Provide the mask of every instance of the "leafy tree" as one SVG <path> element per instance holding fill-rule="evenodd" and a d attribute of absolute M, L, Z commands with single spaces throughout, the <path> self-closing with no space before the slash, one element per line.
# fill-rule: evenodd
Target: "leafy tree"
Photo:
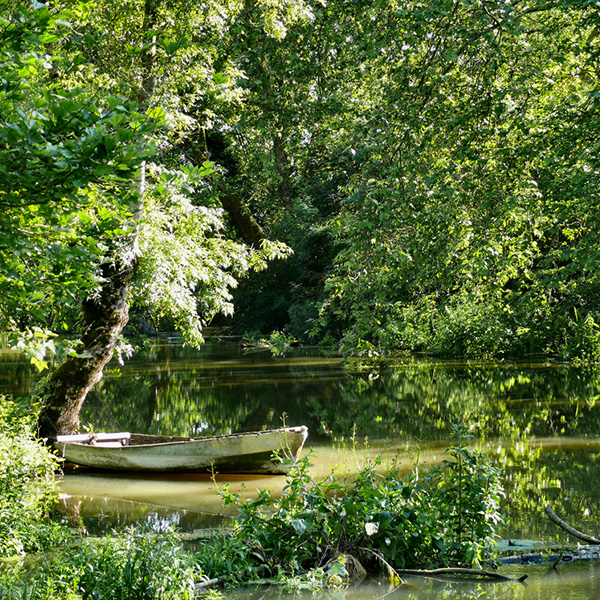
<path fill-rule="evenodd" d="M 0 284 L 3 301 L 0 310 L 3 328 L 20 329 L 37 323 L 60 327 L 65 307 L 72 308 L 97 287 L 101 276 L 100 266 L 113 240 L 122 233 L 127 213 L 137 201 L 130 183 L 141 162 L 153 150 L 145 138 L 156 126 L 121 95 L 92 96 L 76 85 L 82 68 L 77 55 L 68 63 L 48 52 L 64 32 L 61 18 L 78 18 L 81 13 L 56 14 L 43 5 L 31 11 L 23 4 L 2 2 L 2 67 L 3 93 L 0 99 L 2 116 L 0 127 L 0 204 L 4 213 L 0 225 Z"/>
<path fill-rule="evenodd" d="M 385 39 L 364 63 L 362 120 L 354 120 L 352 145 L 362 164 L 347 189 L 341 212 L 333 221 L 340 246 L 321 313 L 321 327 L 342 326 L 342 348 L 371 352 L 386 348 L 433 351 L 460 355 L 492 355 L 549 352 L 598 358 L 597 254 L 587 242 L 595 237 L 597 170 L 590 151 L 590 136 L 597 119 L 597 78 L 591 72 L 598 59 L 592 10 L 584 3 L 514 7 L 501 3 L 450 3 L 408 4 L 402 9 L 378 7 L 377 28 L 395 32 L 395 40 Z"/>
<path fill-rule="evenodd" d="M 288 329 L 299 338 L 338 339 L 343 350 L 371 353 L 387 349 L 424 350 L 457 355 L 495 355 L 546 352 L 592 358 L 598 355 L 597 265 L 594 258 L 596 173 L 590 145 L 597 116 L 597 18 L 589 2 L 514 4 L 502 2 L 350 3 L 314 3 L 311 14 L 290 26 L 290 36 L 261 40 L 251 10 L 242 10 L 231 23 L 217 60 L 242 95 L 216 107 L 211 126 L 220 134 L 220 149 L 213 156 L 224 157 L 233 176 L 226 185 L 230 195 L 245 196 L 260 226 L 290 244 L 296 255 L 267 282 L 255 276 L 240 291 L 243 328 Z"/>
<path fill-rule="evenodd" d="M 0 99 L 4 119 L 0 131 L 3 172 L 0 201 L 7 215 L 1 226 L 0 258 L 4 299 L 2 311 L 2 327 L 17 331 L 35 327 L 21 342 L 41 368 L 45 367 L 44 351 L 53 347 L 41 327 L 72 327 L 77 314 L 83 318 L 83 336 L 49 380 L 39 430 L 47 438 L 76 428 L 79 409 L 90 387 L 101 377 L 103 367 L 112 356 L 118 336 L 128 318 L 130 287 L 132 300 L 174 320 L 191 342 L 200 343 L 202 326 L 219 311 L 231 312 L 229 289 L 237 283 L 235 277 L 252 268 L 264 268 L 267 258 L 286 254 L 283 246 L 264 240 L 258 250 L 223 238 L 220 208 L 207 179 L 213 168 L 208 162 L 199 167 L 182 167 L 168 157 L 174 141 L 166 129 L 170 119 L 179 119 L 178 136 L 186 133 L 186 115 L 154 105 L 163 91 L 171 110 L 178 100 L 172 80 L 162 89 L 158 84 L 169 59 L 187 45 L 182 37 L 170 42 L 166 4 L 151 1 L 128 5 L 138 18 L 129 45 L 123 46 L 132 66 L 126 70 L 121 63 L 115 77 L 103 70 L 108 64 L 103 56 L 92 62 L 90 47 L 102 22 L 83 5 L 75 4 L 68 10 L 4 2 L 1 7 L 4 93 Z M 278 11 L 265 7 L 265 24 L 277 19 Z"/>

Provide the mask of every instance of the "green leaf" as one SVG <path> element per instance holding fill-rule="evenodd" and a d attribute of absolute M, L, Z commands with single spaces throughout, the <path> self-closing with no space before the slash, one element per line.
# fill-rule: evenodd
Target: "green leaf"
<path fill-rule="evenodd" d="M 307 528 L 307 524 L 305 520 L 303 519 L 296 519 L 292 520 L 292 525 L 297 533 L 301 536 L 304 534 Z"/>
<path fill-rule="evenodd" d="M 95 176 L 101 177 L 105 176 L 114 172 L 114 170 L 112 166 L 104 164 L 99 164 L 94 167 L 93 172 Z"/>

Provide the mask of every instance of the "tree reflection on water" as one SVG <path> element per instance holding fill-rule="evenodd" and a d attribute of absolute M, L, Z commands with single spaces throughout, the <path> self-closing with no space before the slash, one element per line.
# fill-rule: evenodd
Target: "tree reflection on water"
<path fill-rule="evenodd" d="M 444 446 L 454 423 L 468 426 L 477 444 L 504 467 L 510 533 L 514 536 L 543 536 L 547 539 L 563 538 L 542 514 L 544 503 L 550 503 L 558 514 L 577 527 L 600 533 L 600 511 L 596 486 L 600 478 L 600 369 L 552 362 L 484 363 L 411 358 L 372 362 L 354 361 L 308 349 L 298 349 L 284 357 L 274 357 L 268 352 L 247 352 L 236 343 L 207 343 L 200 351 L 158 341 L 121 366 L 114 361 L 87 400 L 81 416 L 95 430 L 121 430 L 184 435 L 208 435 L 281 426 L 283 417 L 287 424 L 309 426 L 309 443 L 341 448 L 352 445 L 351 437 L 401 449 L 410 447 L 416 453 Z M 36 378 L 19 361 L 19 386 L 25 388 Z M 7 382 L 6 369 L 15 370 L 14 358 L 0 358 L 0 381 Z"/>

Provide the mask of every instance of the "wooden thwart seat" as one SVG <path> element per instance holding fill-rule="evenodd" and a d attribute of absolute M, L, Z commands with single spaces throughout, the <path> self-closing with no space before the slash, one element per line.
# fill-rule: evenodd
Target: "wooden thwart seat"
<path fill-rule="evenodd" d="M 114 433 L 90 433 L 66 435 L 60 435 L 56 438 L 57 443 L 81 443 L 93 445 L 97 443 L 104 445 L 107 443 L 114 442 L 120 445 L 127 445 L 131 437 L 131 432 L 116 432 Z"/>

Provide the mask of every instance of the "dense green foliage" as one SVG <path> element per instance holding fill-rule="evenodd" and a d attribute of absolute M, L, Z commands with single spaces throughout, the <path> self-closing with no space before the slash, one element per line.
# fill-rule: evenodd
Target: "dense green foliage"
<path fill-rule="evenodd" d="M 171 61 L 195 60 L 182 38 L 169 39 L 181 31 L 165 27 L 171 18 L 156 6 L 147 5 L 148 17 L 160 19 L 164 36 L 147 46 L 154 33 L 146 19 L 127 24 L 120 5 L 93 6 L 71 1 L 60 6 L 2 0 L 0 7 L 0 115 L 0 209 L 0 329 L 20 334 L 20 344 L 40 368 L 46 367 L 45 352 L 59 349 L 47 340 L 48 330 L 79 334 L 81 303 L 99 294 L 107 266 L 136 267 L 130 301 L 158 323 L 164 318 L 181 330 L 189 343 L 200 344 L 202 327 L 218 313 L 231 314 L 230 290 L 245 271 L 264 268 L 268 259 L 287 255 L 285 246 L 265 240 L 255 249 L 225 235 L 223 213 L 210 180 L 215 174 L 212 163 L 202 160 L 189 164 L 175 142 L 196 126 L 172 98 L 172 86 L 186 85 L 185 78 L 162 79 L 155 96 L 143 93 Z M 98 30 L 108 27 L 102 17 L 127 28 L 127 43 L 99 48 Z M 143 18 L 144 6 L 132 4 L 131 9 Z M 195 77 L 201 68 L 197 65 L 187 76 Z M 115 20 L 115 9 L 123 20 Z"/>
<path fill-rule="evenodd" d="M 370 354 L 403 349 L 467 356 L 554 353 L 567 358 L 597 359 L 600 351 L 597 147 L 600 41 L 596 3 L 587 0 L 473 3 L 463 0 L 420 2 L 211 2 L 201 8 L 182 2 L 128 0 L 121 4 L 64 2 L 61 9 L 2 0 L 1 122 L 0 326 L 22 332 L 31 327 L 77 330 L 78 303 L 98 290 L 102 265 L 112 261 L 140 260 L 131 302 L 157 326 L 181 328 L 191 343 L 201 341 L 201 328 L 217 314 L 232 314 L 231 290 L 244 272 L 286 252 L 278 244 L 256 249 L 257 231 L 286 242 L 295 255 L 250 278 L 234 297 L 239 309 L 237 328 L 265 333 L 282 330 L 301 341 L 336 342 L 345 352 Z M 249 213 L 255 218 L 253 248 L 242 242 Z M 219 201 L 235 208 L 227 217 Z"/>
<path fill-rule="evenodd" d="M 0 593 L 3 587 L 12 597 L 30 600 L 54 600 L 58 598 L 69 598 L 85 600 L 97 598 L 105 599 L 150 600 L 188 599 L 194 597 L 194 584 L 201 574 L 192 554 L 185 551 L 176 535 L 168 531 L 159 533 L 140 530 L 133 530 L 124 534 L 89 540 L 84 539 L 66 549 L 56 550 L 49 556 L 27 568 L 20 566 L 0 580 Z"/>
<path fill-rule="evenodd" d="M 449 451 L 449 458 L 439 467 L 431 470 L 419 469 L 406 476 L 394 467 L 384 474 L 379 473 L 380 459 L 366 465 L 353 477 L 346 479 L 333 474 L 321 481 L 313 481 L 309 473 L 309 458 L 305 457 L 294 468 L 281 497 L 273 500 L 269 491 L 261 491 L 256 499 L 245 501 L 225 490 L 221 492 L 227 503 L 237 503 L 241 512 L 229 552 L 215 560 L 217 573 L 230 571 L 230 575 L 246 577 L 248 566 L 237 573 L 231 571 L 232 562 L 239 569 L 244 560 L 256 569 L 287 576 L 337 564 L 340 557 L 354 556 L 371 571 L 384 570 L 389 565 L 397 569 L 447 565 L 478 565 L 489 556 L 494 543 L 495 527 L 502 521 L 498 504 L 503 492 L 499 480 L 499 471 L 485 462 L 480 454 L 467 448 L 465 434 L 459 430 L 455 444 Z"/>
<path fill-rule="evenodd" d="M 48 509 L 51 503 L 54 480 L 53 471 L 59 463 L 48 449 L 37 442 L 31 434 L 35 420 L 35 412 L 27 402 L 18 403 L 0 396 L 0 559 L 35 551 L 49 544 L 58 543 L 63 532 L 59 526 L 52 523 L 48 518 Z"/>
<path fill-rule="evenodd" d="M 261 186 L 254 187 L 252 199 L 256 211 L 269 210 L 264 221 L 296 250 L 293 267 L 278 273 L 278 289 L 260 280 L 244 291 L 249 320 L 266 327 L 286 325 L 297 338 L 336 339 L 347 352 L 377 353 L 382 350 L 423 350 L 444 354 L 480 356 L 553 352 L 565 357 L 599 358 L 598 168 L 595 138 L 599 114 L 597 9 L 593 2 L 376 2 L 367 3 L 330 2 L 314 6 L 314 19 L 295 26 L 292 36 L 255 51 L 245 73 L 263 72 L 259 88 L 250 75 L 244 117 L 238 117 L 230 146 L 247 181 L 256 171 L 256 161 L 249 147 L 262 147 L 278 136 L 287 154 L 274 150 L 266 159 L 279 164 L 279 170 L 263 165 Z M 286 205 L 281 186 L 283 158 L 294 202 Z"/>
<path fill-rule="evenodd" d="M 0 396 L 0 597 L 53 600 L 60 598 L 109 598 L 148 599 L 189 598 L 193 596 L 194 581 L 201 577 L 201 571 L 191 555 L 183 550 L 179 539 L 169 532 L 131 531 L 124 535 L 99 539 L 78 539 L 73 530 L 69 529 L 61 516 L 51 511 L 57 499 L 54 492 L 55 474 L 59 462 L 49 449 L 34 439 L 32 432 L 35 428 L 36 412 L 27 401 L 18 402 Z"/>
<path fill-rule="evenodd" d="M 125 228 L 127 214 L 138 202 L 130 181 L 142 161 L 153 150 L 145 136 L 156 128 L 150 119 L 136 110 L 136 106 L 124 97 L 109 92 L 100 96 L 84 86 L 87 70 L 78 53 L 67 58 L 52 51 L 68 30 L 66 19 L 82 18 L 82 12 L 58 13 L 43 5 L 32 11 L 24 4 L 3 1 L 0 5 L 0 64 L 3 92 L 0 98 L 0 173 L 0 206 L 2 210 L 0 225 L 0 322 L 3 329 L 23 329 L 34 324 L 62 329 L 70 311 L 97 287 L 101 262 L 107 259 Z"/>
<path fill-rule="evenodd" d="M 1 326 L 6 329 L 76 329 L 79 301 L 97 290 L 103 262 L 141 259 L 131 301 L 158 326 L 182 328 L 191 343 L 201 340 L 200 329 L 217 314 L 232 314 L 230 290 L 247 268 L 264 266 L 264 257 L 285 256 L 281 246 L 266 246 L 262 254 L 241 243 L 239 213 L 226 220 L 218 196 L 246 205 L 266 235 L 286 241 L 295 255 L 245 282 L 234 299 L 239 306 L 238 328 L 266 333 L 283 329 L 301 341 L 337 342 L 344 351 L 372 354 L 388 350 L 416 350 L 470 356 L 552 352 L 568 358 L 597 359 L 599 351 L 598 168 L 594 132 L 598 128 L 600 39 L 595 4 L 586 0 L 528 3 L 446 1 L 401 3 L 373 0 L 367 3 L 211 3 L 201 10 L 179 2 L 96 3 L 67 2 L 59 9 L 2 1 L 2 79 L 0 149 L 2 160 L 0 246 Z"/>

